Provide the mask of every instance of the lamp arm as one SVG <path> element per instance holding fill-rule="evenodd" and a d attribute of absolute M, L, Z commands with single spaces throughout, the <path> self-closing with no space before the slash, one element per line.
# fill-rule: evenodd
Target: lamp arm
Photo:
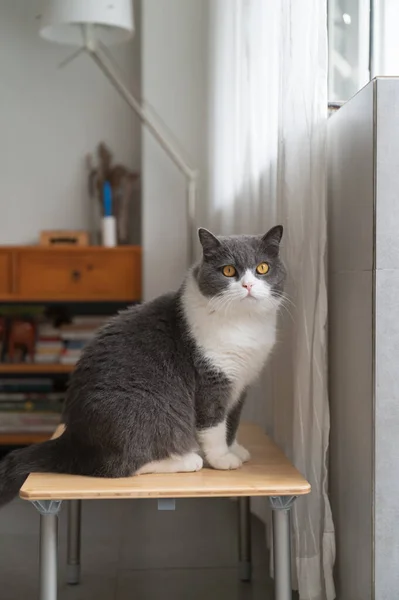
<path fill-rule="evenodd" d="M 154 123 L 151 116 L 140 103 L 131 93 L 128 89 L 115 73 L 111 66 L 105 61 L 97 49 L 86 45 L 86 50 L 91 57 L 117 90 L 130 107 L 134 110 L 140 120 L 148 129 L 177 167 L 185 176 L 190 181 L 198 179 L 198 171 L 192 168 L 181 156 L 178 151 L 162 132 L 159 131 L 159 127 Z"/>
<path fill-rule="evenodd" d="M 182 157 L 171 141 L 163 134 L 159 131 L 159 127 L 153 121 L 151 116 L 140 103 L 131 93 L 116 74 L 112 68 L 103 58 L 95 45 L 90 44 L 86 44 L 84 48 L 93 60 L 110 81 L 130 107 L 132 108 L 141 121 L 147 128 L 176 166 L 183 174 L 188 181 L 186 193 L 186 216 L 188 228 L 187 245 L 187 249 L 188 267 L 195 261 L 195 239 L 196 205 L 198 190 L 198 171 L 192 168 Z"/>

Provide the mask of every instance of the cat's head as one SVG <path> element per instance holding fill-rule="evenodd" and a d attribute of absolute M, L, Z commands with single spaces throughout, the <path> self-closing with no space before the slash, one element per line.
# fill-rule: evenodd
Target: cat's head
<path fill-rule="evenodd" d="M 199 237 L 203 250 L 203 256 L 202 260 L 194 272 L 201 293 L 210 299 L 215 299 L 214 306 L 225 309 L 229 307 L 269 309 L 276 308 L 279 304 L 282 296 L 286 274 L 284 266 L 279 255 L 280 243 L 283 232 L 283 226 L 275 226 L 264 235 L 255 236 L 243 235 L 224 237 L 217 237 L 204 228 L 199 229 Z"/>

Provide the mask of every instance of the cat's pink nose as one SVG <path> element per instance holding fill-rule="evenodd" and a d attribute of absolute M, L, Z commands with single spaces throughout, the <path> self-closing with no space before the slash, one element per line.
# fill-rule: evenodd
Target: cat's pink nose
<path fill-rule="evenodd" d="M 250 292 L 253 286 L 253 283 L 242 283 L 242 286 L 248 290 L 248 292 Z"/>

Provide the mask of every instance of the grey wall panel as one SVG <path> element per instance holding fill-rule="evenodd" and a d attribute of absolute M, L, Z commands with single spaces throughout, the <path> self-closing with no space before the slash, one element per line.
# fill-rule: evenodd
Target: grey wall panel
<path fill-rule="evenodd" d="M 377 132 L 375 149 L 376 153 L 376 269 L 389 268 L 399 268 L 399 78 L 383 78 L 376 80 L 376 116 Z"/>
<path fill-rule="evenodd" d="M 328 128 L 329 277 L 329 369 L 331 420 L 330 469 L 330 492 L 337 539 L 336 581 L 339 600 L 371 600 L 373 596 L 373 466 L 374 455 L 373 434 L 373 312 L 374 206 L 374 83 L 371 83 L 329 119 Z"/>
<path fill-rule="evenodd" d="M 337 583 L 339 600 L 394 600 L 399 594 L 399 286 L 399 78 L 378 78 L 363 89 L 329 120 L 329 232 L 330 264 L 329 295 L 331 438 L 331 498 L 337 534 Z"/>
<path fill-rule="evenodd" d="M 375 353 L 376 381 L 375 422 L 375 572 L 376 600 L 391 600 L 393 591 L 399 591 L 399 414 L 399 269 L 384 269 L 376 271 L 376 349 Z"/>
<path fill-rule="evenodd" d="M 374 162 L 373 149 L 373 110 L 374 86 L 372 82 L 329 119 L 328 138 L 329 153 L 328 164 L 329 210 L 329 225 L 330 231 L 329 242 L 330 266 L 333 271 L 356 270 L 370 270 L 373 265 L 373 197 L 374 183 L 373 166 Z"/>
<path fill-rule="evenodd" d="M 376 186 L 375 190 L 376 224 L 375 248 L 376 254 L 375 325 L 375 536 L 375 598 L 379 600 L 390 600 L 396 595 L 399 588 L 399 379 L 399 78 L 385 78 L 376 80 L 376 142 L 375 146 L 376 166 Z"/>
<path fill-rule="evenodd" d="M 372 578 L 372 469 L 373 455 L 372 364 L 372 271 L 353 271 L 334 274 L 330 279 L 330 372 L 331 426 L 330 465 L 331 498 L 337 537 L 337 552 L 336 575 L 339 600 L 371 600 Z"/>
<path fill-rule="evenodd" d="M 397 401 L 399 413 L 399 291 L 399 269 L 385 269 L 376 271 L 376 328 L 375 332 L 376 342 L 376 356 L 375 360 L 376 378 L 376 398 L 390 398 Z M 396 438 L 399 448 L 399 430 Z M 376 400 L 376 412 L 380 407 Z"/>
<path fill-rule="evenodd" d="M 395 600 L 399 595 L 399 505 L 398 501 L 399 493 L 399 445 L 398 441 L 399 433 L 399 420 L 398 401 L 394 399 L 379 398 L 376 419 L 376 424 L 375 507 L 375 600 Z"/>

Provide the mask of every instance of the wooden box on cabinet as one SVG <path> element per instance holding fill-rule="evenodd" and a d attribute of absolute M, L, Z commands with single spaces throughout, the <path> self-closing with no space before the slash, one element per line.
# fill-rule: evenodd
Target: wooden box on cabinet
<path fill-rule="evenodd" d="M 0 301 L 136 301 L 141 299 L 141 248 L 136 246 L 123 246 L 115 248 L 87 247 L 56 248 L 52 247 L 27 246 L 19 247 L 0 248 Z"/>

